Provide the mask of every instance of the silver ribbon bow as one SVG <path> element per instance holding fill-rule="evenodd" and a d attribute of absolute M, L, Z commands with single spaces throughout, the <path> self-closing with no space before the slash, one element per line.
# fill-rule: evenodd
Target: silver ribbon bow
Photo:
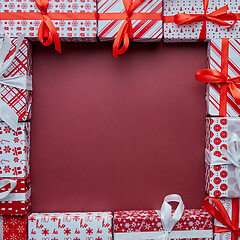
<path fill-rule="evenodd" d="M 3 33 L 4 38 L 0 39 L 0 84 L 1 84 L 21 89 L 32 90 L 32 78 L 33 77 L 24 75 L 25 76 L 11 77 L 5 77 L 3 76 L 6 71 L 11 64 L 17 53 L 24 39 L 24 34 L 19 34 L 18 36 L 17 45 L 15 51 L 11 56 L 10 58 L 5 61 L 4 61 L 11 48 L 11 40 L 9 36 L 5 33 L 4 29 L 0 25 L 0 29 L 1 37 Z M 18 116 L 12 109 L 10 106 L 8 106 L 0 97 L 0 118 L 9 125 L 12 129 L 17 130 Z"/>
<path fill-rule="evenodd" d="M 2 179 L 4 180 L 0 180 L 0 189 L 8 185 L 9 183 L 10 185 L 9 189 L 0 193 L 0 200 L 2 200 L 8 196 L 13 190 L 16 186 L 17 185 L 17 181 L 16 180 L 6 179 Z"/>
<path fill-rule="evenodd" d="M 228 147 L 227 145 L 228 150 L 227 150 L 224 148 L 221 149 L 223 156 L 221 157 L 219 157 L 212 154 L 206 149 L 205 152 L 206 163 L 209 165 L 233 165 L 235 168 L 235 176 L 238 186 L 240 190 L 240 139 L 237 134 L 234 133 L 230 139 L 229 140 Z M 226 159 L 226 160 L 222 158 L 223 157 L 227 158 Z"/>

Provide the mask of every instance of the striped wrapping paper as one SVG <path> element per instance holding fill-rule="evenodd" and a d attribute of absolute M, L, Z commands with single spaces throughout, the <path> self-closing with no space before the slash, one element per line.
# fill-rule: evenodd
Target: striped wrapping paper
<path fill-rule="evenodd" d="M 228 77 L 235 77 L 240 75 L 240 40 L 230 39 L 229 42 L 229 47 L 228 70 Z M 207 84 L 207 92 L 206 96 L 207 106 L 207 114 L 214 116 L 219 116 L 220 98 L 220 84 Z M 222 45 L 222 39 L 214 39 L 209 42 L 208 55 L 208 64 L 210 69 L 215 69 L 221 72 Z M 235 100 L 233 98 L 230 93 L 228 88 L 227 101 L 227 111 L 226 116 L 239 116 L 240 112 L 240 106 L 236 104 Z"/>
<path fill-rule="evenodd" d="M 143 42 L 148 41 L 159 41 L 162 37 L 162 20 L 131 20 L 133 28 L 133 35 L 134 41 L 139 41 Z M 117 33 L 119 29 L 123 24 L 124 20 L 98 20 L 98 36 L 101 41 L 111 41 L 115 38 Z M 125 9 L 122 0 L 98 0 L 98 12 L 101 16 L 101 13 L 124 13 Z M 133 12 L 138 13 L 158 13 L 162 14 L 162 0 L 146 0 Z"/>

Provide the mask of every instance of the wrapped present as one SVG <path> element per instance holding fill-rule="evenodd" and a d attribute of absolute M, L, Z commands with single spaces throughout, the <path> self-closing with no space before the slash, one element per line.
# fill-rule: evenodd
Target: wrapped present
<path fill-rule="evenodd" d="M 10 38 L 6 33 L 4 38 L 0 38 L 0 89 L 1 93 L 0 104 L 0 117 L 2 121 L 4 121 L 16 131 L 18 121 L 22 121 L 29 120 L 31 116 L 32 92 L 32 66 L 31 45 L 28 40 L 24 39 L 23 35 L 20 35 L 19 38 Z"/>
<path fill-rule="evenodd" d="M 206 190 L 211 197 L 224 197 L 233 198 L 240 197 L 240 161 L 239 157 L 240 153 L 240 118 L 236 117 L 215 117 L 211 118 L 206 118 L 206 152 L 205 156 L 206 168 Z"/>
<path fill-rule="evenodd" d="M 0 23 L 11 37 L 15 37 L 20 33 L 24 32 L 27 38 L 34 40 L 39 39 L 46 47 L 53 42 L 57 51 L 61 52 L 60 39 L 64 41 L 96 41 L 96 34 L 97 30 L 96 21 L 96 0 L 82 0 L 80 1 L 64 0 L 60 2 L 55 0 L 47 0 L 45 1 L 37 0 L 14 0 L 10 1 L 4 0 L 0 6 Z"/>
<path fill-rule="evenodd" d="M 0 215 L 25 215 L 29 212 L 31 204 L 31 186 L 30 175 L 25 178 L 0 178 Z"/>
<path fill-rule="evenodd" d="M 81 240 L 79 239 L 112 240 L 112 214 L 109 212 L 88 212 L 86 213 L 34 213 L 29 216 L 28 221 L 29 228 L 28 232 L 29 236 L 29 240 L 48 239 L 52 239 L 59 240 L 68 239 Z"/>
<path fill-rule="evenodd" d="M 204 239 L 208 240 L 213 239 L 213 230 L 212 219 L 211 215 L 202 209 L 188 209 L 184 210 L 184 205 L 180 196 L 175 194 L 171 194 L 166 197 L 165 198 L 160 211 L 156 210 L 119 211 L 114 213 L 114 240 L 141 239 Z M 178 206 L 174 212 L 172 212 L 172 208 L 169 202 L 178 202 Z"/>
<path fill-rule="evenodd" d="M 207 92 L 206 96 L 207 110 L 207 115 L 218 116 L 240 116 L 240 94 L 239 89 L 240 85 L 240 67 L 239 63 L 240 59 L 240 41 L 236 39 L 214 39 L 209 42 L 208 55 L 208 61 L 210 69 L 206 69 L 200 70 L 195 73 L 196 80 L 201 81 L 207 83 Z"/>
<path fill-rule="evenodd" d="M 0 239 L 3 240 L 27 240 L 28 234 L 27 235 L 28 229 L 28 215 L 20 216 L 1 216 L 0 214 Z"/>
<path fill-rule="evenodd" d="M 26 177 L 29 173 L 30 151 L 30 122 L 19 122 L 17 126 L 17 131 L 15 131 L 3 122 L 0 122 L 0 177 Z"/>
<path fill-rule="evenodd" d="M 239 203 L 240 199 L 238 198 L 229 199 L 229 198 L 218 199 L 216 198 L 206 197 L 204 201 L 204 205 L 203 208 L 211 214 L 214 218 L 214 239 L 217 240 L 239 240 L 240 238 L 240 231 L 239 212 L 240 214 L 239 207 Z"/>
<path fill-rule="evenodd" d="M 145 42 L 148 41 L 159 41 L 162 37 L 162 0 L 142 0 L 138 1 L 124 0 L 98 0 L 98 36 L 101 41 L 110 41 L 115 38 L 113 49 L 113 55 L 116 57 L 123 53 L 127 50 L 129 44 L 129 40 Z M 123 46 L 120 45 L 123 41 Z"/>
<path fill-rule="evenodd" d="M 164 40 L 168 42 L 176 42 L 180 41 L 189 42 L 201 41 L 213 39 L 224 38 L 240 38 L 240 34 L 239 30 L 240 26 L 240 10 L 238 1 L 234 1 L 228 0 L 225 1 L 221 0 L 189 0 L 183 1 L 169 0 L 165 0 L 164 3 L 164 9 L 163 11 L 164 15 L 163 19 L 164 23 Z"/>

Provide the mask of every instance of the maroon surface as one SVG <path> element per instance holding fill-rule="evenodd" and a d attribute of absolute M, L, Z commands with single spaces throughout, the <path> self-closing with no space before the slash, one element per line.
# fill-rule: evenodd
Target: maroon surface
<path fill-rule="evenodd" d="M 65 43 L 63 47 L 63 55 L 56 54 L 52 48 L 47 48 L 37 44 L 33 45 L 34 100 L 33 107 L 31 151 L 32 195 L 32 211 L 37 212 L 78 211 L 92 211 L 134 209 L 159 209 L 164 196 L 170 193 L 178 193 L 182 195 L 187 208 L 200 208 L 205 197 L 204 186 L 204 145 L 205 123 L 205 85 L 194 80 L 194 71 L 206 67 L 206 44 L 144 44 L 136 43 L 131 45 L 127 53 L 116 60 L 111 55 L 111 44 L 97 44 Z"/>

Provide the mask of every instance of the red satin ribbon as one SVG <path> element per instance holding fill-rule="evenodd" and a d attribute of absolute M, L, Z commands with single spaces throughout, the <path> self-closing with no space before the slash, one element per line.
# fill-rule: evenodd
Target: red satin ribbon
<path fill-rule="evenodd" d="M 206 210 L 208 212 L 220 222 L 225 226 L 223 227 L 214 226 L 214 232 L 217 233 L 222 233 L 231 231 L 231 240 L 238 240 L 238 236 L 240 236 L 239 219 L 239 200 L 238 198 L 234 199 L 232 199 L 232 221 L 230 218 L 226 210 L 220 200 L 215 198 L 208 197 L 210 196 L 206 197 L 204 201 L 204 205 L 202 208 Z M 215 205 L 211 204 L 209 200 L 213 201 L 214 204 Z"/>
<path fill-rule="evenodd" d="M 213 69 L 203 69 L 195 72 L 195 76 L 196 80 L 206 83 L 220 84 L 220 104 L 219 115 L 222 116 L 226 116 L 227 108 L 227 90 L 228 88 L 231 95 L 232 95 L 238 105 L 240 105 L 240 93 L 238 88 L 237 87 L 238 84 L 240 84 L 240 76 L 231 78 L 228 77 L 228 69 L 229 43 L 229 39 L 222 39 L 222 46 L 221 67 L 221 73 L 217 70 Z"/>
<path fill-rule="evenodd" d="M 204 13 L 202 14 L 190 14 L 180 13 L 176 15 L 172 18 L 172 16 L 168 16 L 164 17 L 164 22 L 166 23 L 174 21 L 174 23 L 178 24 L 182 24 L 201 21 L 203 22 L 202 27 L 200 33 L 199 40 L 197 41 L 201 41 L 206 39 L 207 31 L 207 24 L 206 26 L 207 21 L 211 21 L 221 26 L 225 26 L 230 27 L 237 23 L 238 17 L 238 15 L 233 13 L 228 13 L 228 5 L 227 5 L 216 10 L 209 14 L 207 14 L 209 0 L 202 0 L 203 2 Z M 225 21 L 234 21 L 231 23 L 229 23 Z"/>

